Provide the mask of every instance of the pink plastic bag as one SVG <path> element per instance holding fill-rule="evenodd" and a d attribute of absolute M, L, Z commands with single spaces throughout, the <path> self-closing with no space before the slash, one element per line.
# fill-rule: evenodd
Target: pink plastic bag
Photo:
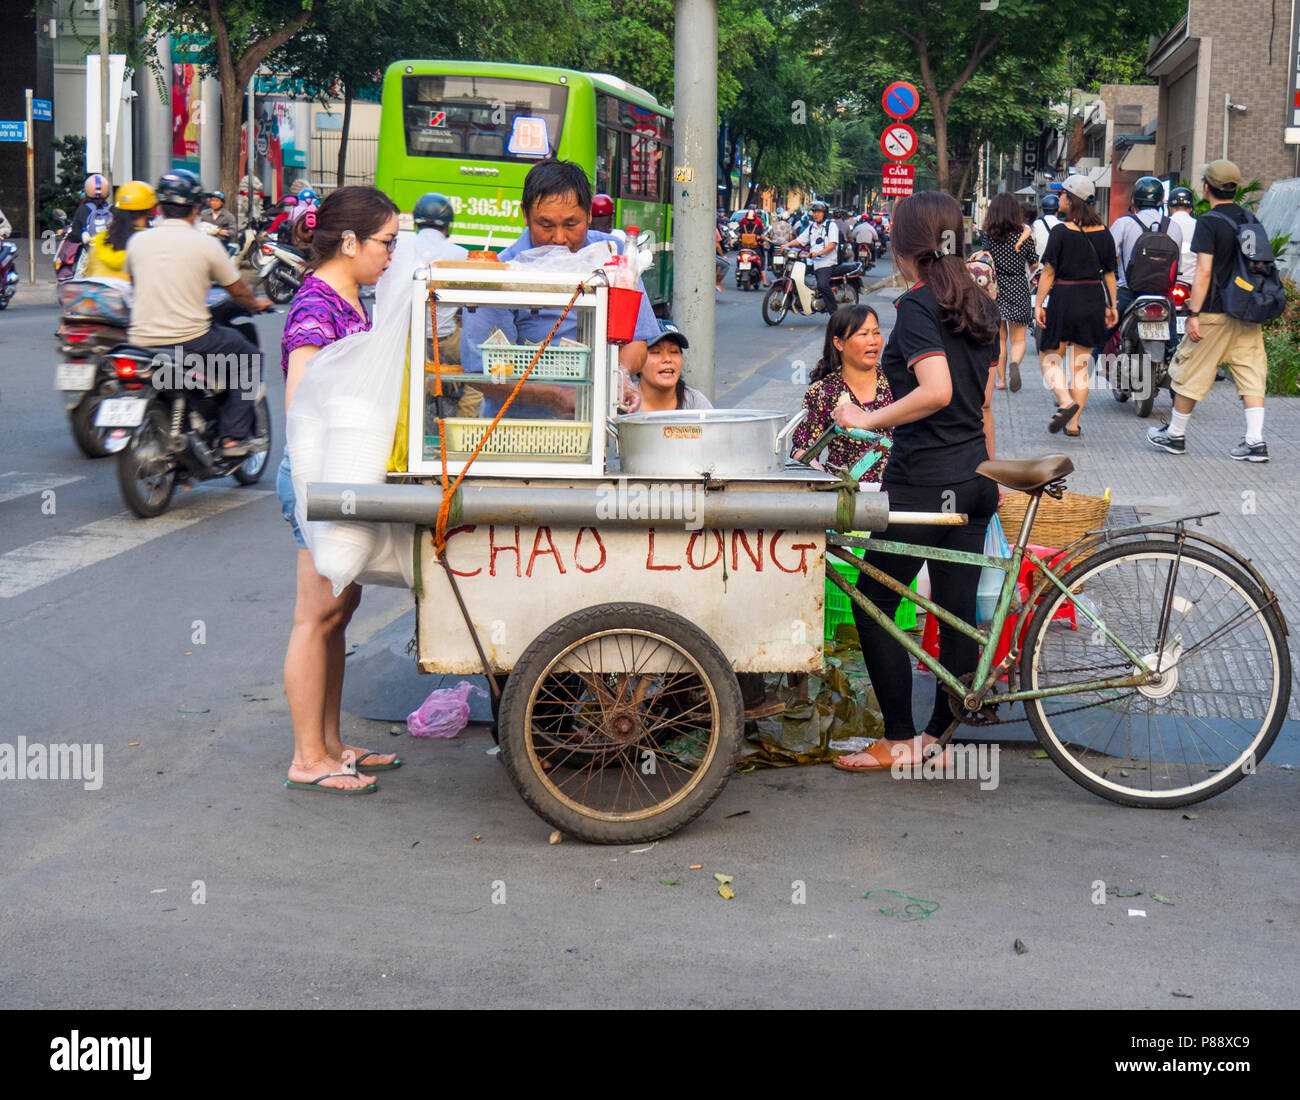
<path fill-rule="evenodd" d="M 468 724 L 469 710 L 468 696 L 474 692 L 487 696 L 487 691 L 463 679 L 455 688 L 437 689 L 430 694 L 417 710 L 408 715 L 407 722 L 408 729 L 412 736 L 431 738 L 453 738 Z"/>

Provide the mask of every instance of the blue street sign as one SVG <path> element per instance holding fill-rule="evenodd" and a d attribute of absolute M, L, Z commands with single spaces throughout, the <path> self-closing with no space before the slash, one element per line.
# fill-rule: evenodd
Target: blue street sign
<path fill-rule="evenodd" d="M 16 121 L 0 121 L 0 141 L 15 142 L 26 142 L 27 138 L 26 131 L 26 124 L 24 120 Z"/>
<path fill-rule="evenodd" d="M 32 116 L 34 120 L 52 121 L 52 105 L 51 101 L 42 99 L 32 99 Z"/>
<path fill-rule="evenodd" d="M 889 116 L 897 120 L 906 119 L 915 113 L 919 106 L 919 92 L 915 86 L 905 81 L 896 81 L 887 86 L 882 97 L 882 105 Z"/>

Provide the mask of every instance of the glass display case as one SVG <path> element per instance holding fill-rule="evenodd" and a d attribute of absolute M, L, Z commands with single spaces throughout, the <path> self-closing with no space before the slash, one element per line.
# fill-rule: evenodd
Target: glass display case
<path fill-rule="evenodd" d="M 541 343 L 579 286 L 580 276 L 468 261 L 418 272 L 412 288 L 411 361 L 408 464 L 409 474 L 437 474 L 441 470 L 439 418 L 441 414 L 449 474 L 458 474 L 486 435 L 488 440 L 472 466 L 477 475 L 510 477 L 603 475 L 611 371 L 617 364 L 617 348 L 606 341 L 607 289 L 604 285 L 583 288 L 559 332 L 545 349 L 496 429 L 488 436 L 489 426 L 523 375 Z M 443 395 L 437 396 L 431 312 L 436 310 Z M 468 324 L 472 338 L 461 339 Z"/>

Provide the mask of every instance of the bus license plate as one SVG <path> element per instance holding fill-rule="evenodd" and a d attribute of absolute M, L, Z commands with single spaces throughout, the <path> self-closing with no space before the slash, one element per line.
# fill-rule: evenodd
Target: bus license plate
<path fill-rule="evenodd" d="M 752 264 L 748 261 L 738 262 L 738 268 L 741 270 L 746 270 L 751 268 Z"/>
<path fill-rule="evenodd" d="M 1187 318 L 1185 315 L 1180 315 L 1176 317 L 1176 330 L 1177 334 L 1181 335 L 1185 334 Z"/>
<path fill-rule="evenodd" d="M 129 398 L 102 400 L 98 410 L 95 423 L 97 427 L 136 427 L 142 423 L 148 402 L 143 399 Z"/>
<path fill-rule="evenodd" d="M 1169 330 L 1168 323 L 1164 321 L 1158 322 L 1140 322 L 1138 324 L 1139 339 L 1146 340 L 1160 341 L 1169 339 Z"/>
<path fill-rule="evenodd" d="M 94 382 L 96 367 L 95 363 L 64 362 L 57 365 L 56 372 L 55 389 L 65 391 L 83 391 L 91 389 Z"/>

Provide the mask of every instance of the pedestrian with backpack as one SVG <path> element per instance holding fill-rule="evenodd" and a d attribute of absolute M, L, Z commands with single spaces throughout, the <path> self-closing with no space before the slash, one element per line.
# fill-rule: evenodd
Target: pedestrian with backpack
<path fill-rule="evenodd" d="M 1212 207 L 1197 220 L 1191 248 L 1197 256 L 1196 278 L 1188 299 L 1189 311 L 1186 335 L 1169 369 L 1174 395 L 1174 409 L 1169 422 L 1148 430 L 1150 444 L 1171 454 L 1184 454 L 1186 428 L 1195 405 L 1209 395 L 1219 364 L 1228 365 L 1245 410 L 1245 436 L 1228 454 L 1236 461 L 1265 462 L 1270 458 L 1263 437 L 1265 387 L 1268 369 L 1261 324 L 1280 316 L 1285 307 L 1285 295 L 1266 232 L 1257 219 L 1234 201 L 1242 180 L 1237 165 L 1223 158 L 1206 165 L 1202 180 L 1204 196 Z"/>

